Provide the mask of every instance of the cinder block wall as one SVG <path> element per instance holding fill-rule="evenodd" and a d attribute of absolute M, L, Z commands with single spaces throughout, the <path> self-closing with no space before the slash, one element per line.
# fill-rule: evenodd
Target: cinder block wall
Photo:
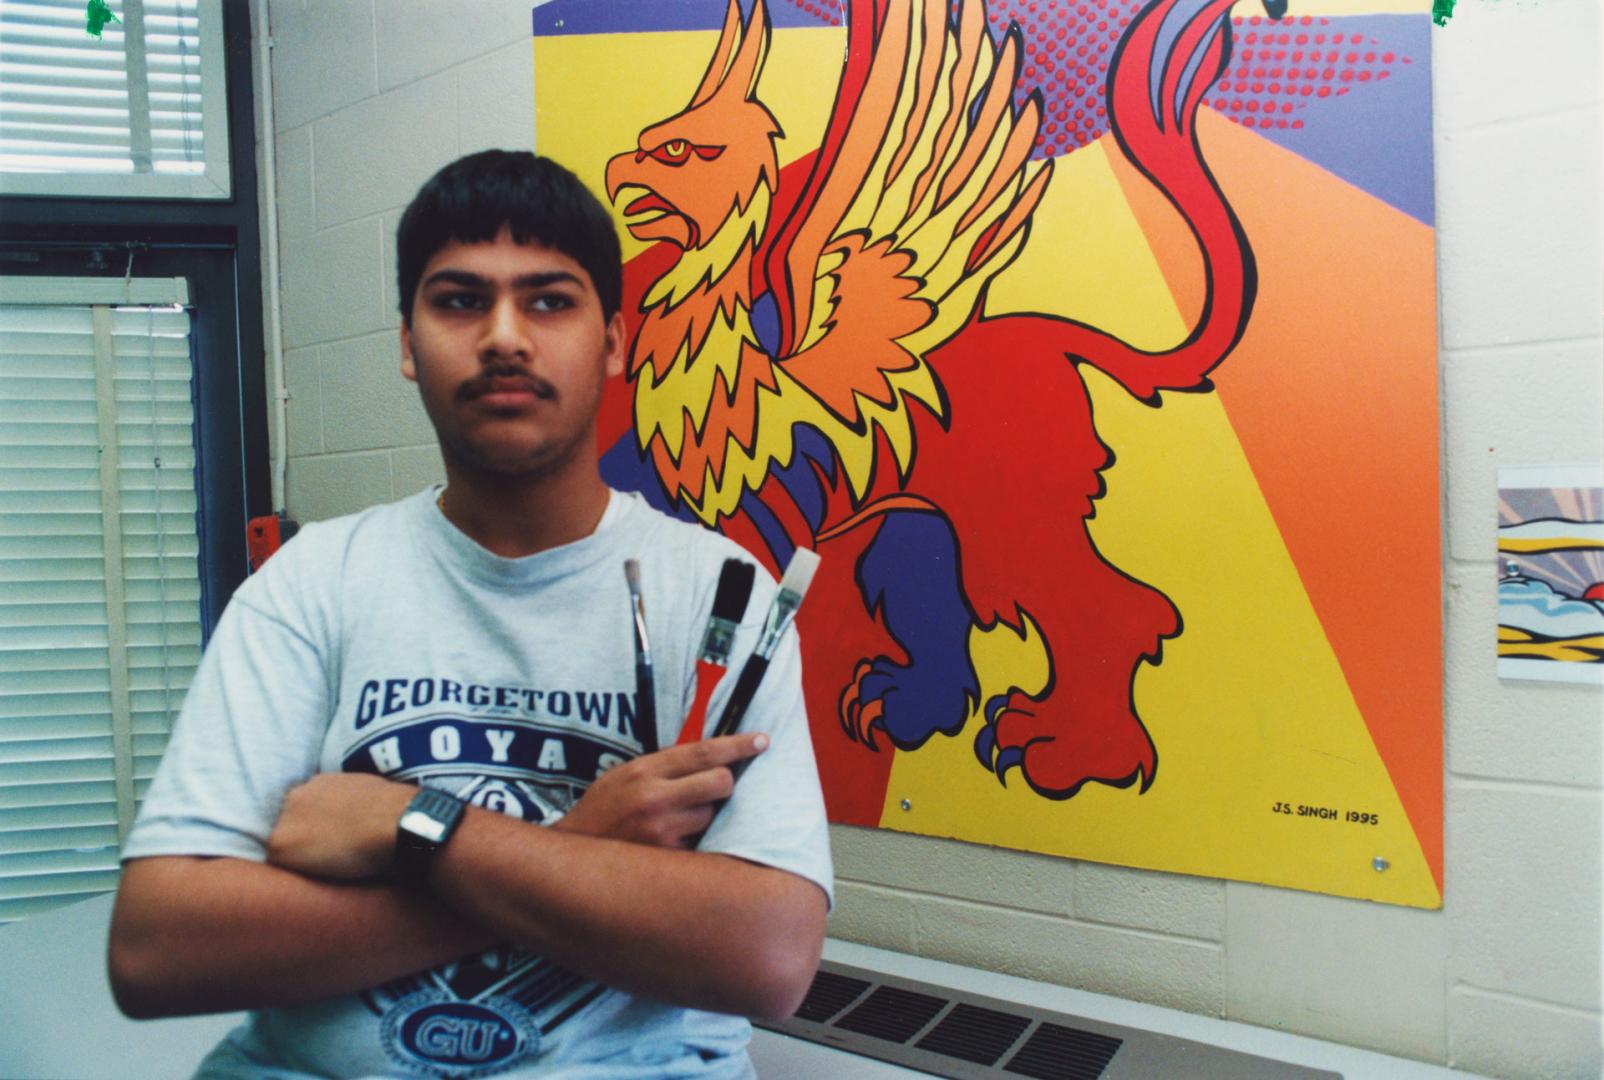
<path fill-rule="evenodd" d="M 1429 913 L 1275 889 L 1062 860 L 846 827 L 833 831 L 840 889 L 834 936 L 1331 1039 L 1502 1077 L 1596 1077 L 1600 1074 L 1601 694 L 1584 688 L 1497 682 L 1493 671 L 1495 472 L 1500 463 L 1595 462 L 1604 457 L 1600 237 L 1600 0 L 1461 0 L 1449 25 L 1434 32 L 1445 513 L 1447 824 L 1445 909 Z M 424 414 L 398 373 L 391 245 L 399 210 L 425 176 L 456 155 L 489 146 L 529 147 L 534 134 L 529 0 L 271 0 L 282 298 L 289 390 L 289 511 L 312 521 L 405 495 L 443 475 Z"/>

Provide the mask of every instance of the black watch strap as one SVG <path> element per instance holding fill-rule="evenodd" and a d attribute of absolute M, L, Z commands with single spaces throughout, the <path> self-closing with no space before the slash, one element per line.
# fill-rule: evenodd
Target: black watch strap
<path fill-rule="evenodd" d="M 449 793 L 424 786 L 413 798 L 398 822 L 395 859 L 396 875 L 402 883 L 417 886 L 426 884 L 430 868 L 435 855 L 447 843 L 457 827 L 465 811 L 465 802 Z"/>

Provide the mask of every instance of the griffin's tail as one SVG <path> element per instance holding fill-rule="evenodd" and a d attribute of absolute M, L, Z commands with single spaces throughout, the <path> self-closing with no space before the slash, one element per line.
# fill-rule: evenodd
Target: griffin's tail
<path fill-rule="evenodd" d="M 1205 375 L 1228 355 L 1245 329 L 1256 295 L 1256 271 L 1252 251 L 1240 224 L 1203 159 L 1194 125 L 1205 92 L 1225 71 L 1231 52 L 1229 12 L 1235 0 L 1154 0 L 1134 19 L 1111 59 L 1108 86 L 1110 126 L 1125 156 L 1170 200 L 1193 233 L 1202 255 L 1205 284 L 1203 308 L 1187 339 L 1172 348 L 1157 352 L 1142 351 L 1096 328 L 1069 322 L 1054 336 L 1054 346 L 1112 376 L 1137 397 L 1152 401 L 1161 389 L 1194 390 L 1206 384 Z M 1285 8 L 1275 0 L 1265 0 L 1272 15 Z"/>

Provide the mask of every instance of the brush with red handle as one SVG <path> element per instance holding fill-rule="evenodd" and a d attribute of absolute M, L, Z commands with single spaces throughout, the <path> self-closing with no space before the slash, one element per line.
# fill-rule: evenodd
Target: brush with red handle
<path fill-rule="evenodd" d="M 735 631 L 745 613 L 755 579 L 755 565 L 732 557 L 723 564 L 711 612 L 698 657 L 696 676 L 696 691 L 692 706 L 676 743 L 685 744 L 702 738 L 706 725 L 706 710 L 714 688 L 727 669 Z"/>

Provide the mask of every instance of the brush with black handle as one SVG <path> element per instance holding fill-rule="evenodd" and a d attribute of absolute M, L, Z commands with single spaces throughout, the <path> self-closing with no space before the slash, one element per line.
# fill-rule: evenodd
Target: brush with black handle
<path fill-rule="evenodd" d="M 798 548 L 787 567 L 767 614 L 765 624 L 756 647 L 745 663 L 713 733 L 714 737 L 732 734 L 739 730 L 741 723 L 762 680 L 782 636 L 792 623 L 809 587 L 820 562 L 819 556 L 810 549 Z M 750 759 L 735 763 L 732 770 L 738 780 Z"/>

